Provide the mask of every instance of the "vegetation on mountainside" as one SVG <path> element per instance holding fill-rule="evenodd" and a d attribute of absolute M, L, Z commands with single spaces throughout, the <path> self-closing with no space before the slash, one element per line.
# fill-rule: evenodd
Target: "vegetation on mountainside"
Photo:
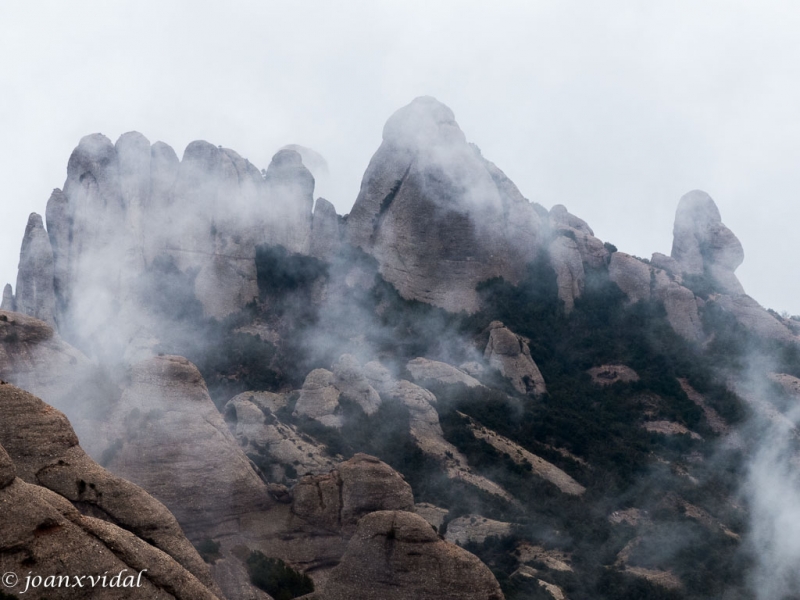
<path fill-rule="evenodd" d="M 603 269 L 587 272 L 585 290 L 571 314 L 565 314 L 548 256 L 540 255 L 517 286 L 497 278 L 479 285 L 483 309 L 472 315 L 450 313 L 423 303 L 406 300 L 379 275 L 375 261 L 359 250 L 346 249 L 329 264 L 266 247 L 257 250 L 259 300 L 223 322 L 204 319 L 198 305 L 167 303 L 157 309 L 179 320 L 194 334 L 173 342 L 179 348 L 199 330 L 208 343 L 180 351 L 199 366 L 219 406 L 240 391 L 298 389 L 309 370 L 329 366 L 345 351 L 359 356 L 364 348 L 403 377 L 406 361 L 420 355 L 454 364 L 473 359 L 487 345 L 489 323 L 495 319 L 529 340 L 530 350 L 547 383 L 548 394 L 539 398 L 521 396 L 495 371 L 481 376 L 487 387 L 432 386 L 445 438 L 466 456 L 474 471 L 498 483 L 520 501 L 522 509 L 470 486 L 448 479 L 436 460 L 422 452 L 409 432 L 409 411 L 397 402 L 384 402 L 371 417 L 346 398 L 340 402 L 345 425 L 338 431 L 312 420 L 292 417 L 296 395 L 278 415 L 346 459 L 358 451 L 375 455 L 405 475 L 417 499 L 449 509 L 446 522 L 470 512 L 519 524 L 512 537 L 469 547 L 494 571 L 509 600 L 529 600 L 548 594 L 536 581 L 512 576 L 519 566 L 512 552 L 522 540 L 570 554 L 573 573 L 540 569 L 540 577 L 562 587 L 571 600 L 644 598 L 692 600 L 711 597 L 748 598 L 744 578 L 752 558 L 734 538 L 746 531 L 744 510 L 731 503 L 744 477 L 743 449 L 720 449 L 701 408 L 687 396 L 677 379 L 685 379 L 729 425 L 745 421 L 748 411 L 740 399 L 721 384 L 721 373 L 744 369 L 754 354 L 777 361 L 780 371 L 800 376 L 800 355 L 795 347 L 757 339 L 711 300 L 701 312 L 709 342 L 704 346 L 688 343 L 670 328 L 663 305 L 653 301 L 631 304 Z M 587 488 L 581 497 L 570 497 L 474 435 L 460 412 L 562 469 Z M 684 588 L 672 591 L 625 573 L 617 555 L 638 536 L 627 562 L 630 566 L 669 571 L 681 579 Z M 638 372 L 639 381 L 598 387 L 586 371 L 603 364 L 625 364 Z M 648 511 L 647 525 L 610 524 L 609 513 L 635 507 Z M 642 424 L 657 420 L 676 422 L 704 438 L 648 432 Z M 275 345 L 245 330 L 256 321 L 281 334 Z M 696 507 L 726 529 L 699 520 L 686 506 Z M 166 262 L 158 267 L 168 279 L 176 274 Z M 701 278 L 689 283 L 702 292 L 709 284 Z M 790 401 L 774 383 L 776 401 Z M 269 467 L 264 456 L 252 456 L 258 465 Z"/>

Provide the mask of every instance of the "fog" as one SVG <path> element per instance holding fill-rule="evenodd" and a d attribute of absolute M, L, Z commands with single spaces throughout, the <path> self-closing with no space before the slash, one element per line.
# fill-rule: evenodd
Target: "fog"
<path fill-rule="evenodd" d="M 331 177 L 317 192 L 332 201 L 340 214 L 349 212 L 386 118 L 417 95 L 432 94 L 452 108 L 468 137 L 517 184 L 525 196 L 548 207 L 560 203 L 591 224 L 598 236 L 639 257 L 670 250 L 673 213 L 681 194 L 696 187 L 708 191 L 745 248 L 746 258 L 738 274 L 746 290 L 766 306 L 797 314 L 798 281 L 783 275 L 800 243 L 793 233 L 800 211 L 797 201 L 798 124 L 794 114 L 800 95 L 797 28 L 800 10 L 787 3 L 678 2 L 659 6 L 627 2 L 591 6 L 581 2 L 538 3 L 420 2 L 244 3 L 223 6 L 211 3 L 7 3 L 0 7 L 0 71 L 0 124 L 7 140 L 0 152 L 3 217 L 0 221 L 0 280 L 14 282 L 22 234 L 30 211 L 42 213 L 51 190 L 64 183 L 67 157 L 83 135 L 100 131 L 113 140 L 130 129 L 171 144 L 179 155 L 196 138 L 234 149 L 261 170 L 278 148 L 294 142 L 314 149 L 328 161 Z"/>

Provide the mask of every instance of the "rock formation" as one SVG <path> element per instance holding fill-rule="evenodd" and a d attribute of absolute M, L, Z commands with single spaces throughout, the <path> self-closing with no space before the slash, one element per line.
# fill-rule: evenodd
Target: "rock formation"
<path fill-rule="evenodd" d="M 604 267 L 607 263 L 609 253 L 602 241 L 595 237 L 591 228 L 581 219 L 569 213 L 563 205 L 555 205 L 551 210 L 549 216 L 549 224 L 553 237 L 548 249 L 552 267 L 556 273 L 559 298 L 564 302 L 566 313 L 570 313 L 574 307 L 574 300 L 583 294 L 585 278 L 584 264 L 595 269 Z"/>
<path fill-rule="evenodd" d="M 15 310 L 46 322 L 52 327 L 56 326 L 56 307 L 54 287 L 54 260 L 51 245 L 40 215 L 32 213 L 29 218 L 22 244 L 16 288 L 16 295 L 14 301 Z"/>
<path fill-rule="evenodd" d="M 411 374 L 414 380 L 422 385 L 428 385 L 432 383 L 436 383 L 448 385 L 457 384 L 462 384 L 469 388 L 481 386 L 480 382 L 460 369 L 445 363 L 418 357 L 408 362 L 406 367 Z"/>
<path fill-rule="evenodd" d="M 743 294 L 744 290 L 734 274 L 735 269 L 743 262 L 744 254 L 741 244 L 734 234 L 722 222 L 718 208 L 709 195 L 699 190 L 693 190 L 682 197 L 677 208 L 673 233 L 674 237 L 671 255 L 678 263 L 683 272 L 693 275 L 710 275 L 721 292 L 732 294 Z"/>
<path fill-rule="evenodd" d="M 140 485 L 170 508 L 190 538 L 236 533 L 240 530 L 240 522 L 247 515 L 264 511 L 273 505 L 266 486 L 242 451 L 209 397 L 204 381 L 194 365 L 182 357 L 164 356 L 146 360 L 131 367 L 128 382 L 119 401 L 108 416 L 108 447 L 105 452 L 107 466 L 112 471 Z"/>
<path fill-rule="evenodd" d="M 329 260 L 337 251 L 341 244 L 341 236 L 338 216 L 334 207 L 330 202 L 323 198 L 318 198 L 315 203 L 312 221 L 310 249 L 310 255 L 323 260 Z"/>
<path fill-rule="evenodd" d="M 419 600 L 502 600 L 503 594 L 491 571 L 473 555 L 440 539 L 430 525 L 421 517 L 410 512 L 392 511 L 372 512 L 359 521 L 357 530 L 350 542 L 341 563 L 332 572 L 324 588 L 312 596 L 313 600 L 349 600 L 353 598 L 364 600 L 405 600 L 410 597 Z M 380 555 L 383 560 L 373 560 Z"/>
<path fill-rule="evenodd" d="M 13 289 L 11 284 L 6 284 L 3 291 L 2 302 L 0 305 L 0 310 L 4 311 L 11 312 L 15 310 L 15 299 L 13 293 Z"/>
<path fill-rule="evenodd" d="M 396 471 L 376 458 L 365 454 L 356 454 L 353 458 L 338 465 L 335 470 L 325 475 L 303 477 L 294 488 L 293 495 L 292 512 L 308 522 L 333 530 L 343 529 L 352 531 L 359 519 L 369 513 L 382 510 L 396 510 L 411 511 L 415 505 L 411 488 Z"/>
<path fill-rule="evenodd" d="M 489 537 L 495 537 L 499 539 L 507 537 L 513 532 L 514 524 L 488 519 L 479 515 L 464 515 L 449 522 L 447 526 L 447 532 L 443 538 L 449 542 L 463 546 L 469 543 L 481 544 Z"/>
<path fill-rule="evenodd" d="M 514 283 L 519 280 L 527 263 L 535 256 L 540 238 L 541 218 L 535 207 L 525 199 L 499 169 L 484 159 L 476 148 L 467 143 L 449 108 L 430 97 L 421 97 L 396 112 L 385 124 L 382 144 L 372 159 L 362 181 L 360 193 L 347 220 L 347 239 L 352 245 L 362 248 L 378 260 L 382 276 L 395 286 L 403 297 L 420 300 L 454 311 L 474 311 L 479 307 L 475 287 L 480 281 L 500 276 Z"/>
<path fill-rule="evenodd" d="M 216 588 L 205 564 L 183 534 L 176 520 L 164 506 L 135 485 L 112 475 L 89 458 L 78 444 L 78 440 L 65 416 L 32 395 L 9 384 L 0 384 L 0 449 L 0 483 L 9 481 L 9 463 L 13 461 L 17 501 L 8 498 L 7 490 L 0 491 L 4 517 L 0 525 L 0 537 L 6 549 L 15 547 L 9 536 L 20 535 L 22 546 L 10 551 L 0 551 L 0 563 L 36 557 L 42 560 L 35 563 L 39 569 L 63 553 L 63 549 L 73 544 L 90 554 L 92 546 L 100 564 L 109 565 L 109 553 L 124 563 L 118 568 L 151 569 L 148 560 L 153 561 L 154 574 L 159 571 L 157 587 L 180 589 L 185 586 L 191 593 L 183 592 L 181 597 L 215 597 Z M 88 565 L 95 569 L 96 563 L 91 560 L 75 566 L 75 573 L 84 573 Z M 34 533 L 43 529 L 42 523 L 48 523 L 46 537 Z M 30 527 L 29 531 L 22 535 L 20 527 Z M 108 547 L 97 546 L 97 538 Z M 17 528 L 17 534 L 3 528 Z M 33 539 L 47 540 L 34 545 Z"/>
<path fill-rule="evenodd" d="M 301 435 L 294 426 L 282 422 L 275 414 L 277 402 L 266 402 L 260 401 L 266 393 L 250 392 L 238 395 L 228 402 L 224 411 L 225 417 L 231 426 L 233 433 L 247 455 L 256 455 L 265 458 L 264 462 L 270 464 L 270 470 L 266 475 L 270 481 L 281 481 L 288 477 L 293 480 L 297 475 L 326 473 L 334 468 L 334 463 L 323 445 L 305 435 Z M 285 405 L 285 397 L 269 394 L 282 400 L 281 404 Z"/>
<path fill-rule="evenodd" d="M 695 296 L 689 289 L 679 284 L 675 275 L 649 265 L 637 258 L 622 252 L 615 252 L 611 257 L 608 269 L 610 279 L 618 285 L 631 302 L 652 300 L 662 302 L 665 308 L 668 320 L 674 331 L 689 341 L 698 341 L 704 337 L 702 325 Z"/>
<path fill-rule="evenodd" d="M 533 360 L 526 340 L 512 332 L 499 321 L 490 323 L 490 333 L 489 340 L 484 353 L 485 360 L 492 366 L 498 369 L 503 376 L 509 379 L 516 390 L 521 393 L 539 395 L 546 393 L 546 385 L 541 373 Z"/>
<path fill-rule="evenodd" d="M 342 423 L 339 400 L 343 396 L 347 399 L 357 403 L 367 415 L 374 414 L 381 402 L 381 396 L 370 384 L 364 374 L 361 365 L 353 355 L 344 354 L 334 363 L 332 372 L 325 369 L 315 369 L 306 377 L 294 412 L 296 416 L 306 416 L 317 420 L 328 427 L 341 427 Z"/>

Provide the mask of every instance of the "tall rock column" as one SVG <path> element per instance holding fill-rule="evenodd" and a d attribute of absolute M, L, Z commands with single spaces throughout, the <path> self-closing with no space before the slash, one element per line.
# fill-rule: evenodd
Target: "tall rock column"
<path fill-rule="evenodd" d="M 29 218 L 22 244 L 17 280 L 15 304 L 16 310 L 44 321 L 55 328 L 56 324 L 55 316 L 56 310 L 54 286 L 54 259 L 51 245 L 40 215 L 32 213 Z"/>
<path fill-rule="evenodd" d="M 720 213 L 713 199 L 703 191 L 695 190 L 684 195 L 678 204 L 673 232 L 674 237 L 671 255 L 678 263 L 683 272 L 692 275 L 702 275 L 709 274 L 720 291 L 731 294 L 744 294 L 744 289 L 733 272 L 744 261 L 744 251 L 738 238 L 722 223 Z"/>

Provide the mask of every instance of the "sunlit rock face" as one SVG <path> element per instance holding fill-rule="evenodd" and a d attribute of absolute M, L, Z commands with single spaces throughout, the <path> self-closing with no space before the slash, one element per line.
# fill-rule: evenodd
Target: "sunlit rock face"
<path fill-rule="evenodd" d="M 520 279 L 525 265 L 536 255 L 543 218 L 500 170 L 482 157 L 478 149 L 467 142 L 450 109 L 431 97 L 421 97 L 396 112 L 385 125 L 382 144 L 372 159 L 363 178 L 360 192 L 347 221 L 347 239 L 352 245 L 362 248 L 378 260 L 383 277 L 394 285 L 404 297 L 424 301 L 452 311 L 475 311 L 479 307 L 475 286 L 483 280 L 500 276 L 514 283 Z"/>
<path fill-rule="evenodd" d="M 721 291 L 732 294 L 743 294 L 744 290 L 734 274 L 735 269 L 744 261 L 744 251 L 737 237 L 722 222 L 718 208 L 712 198 L 704 192 L 695 190 L 683 195 L 677 209 L 673 233 L 674 237 L 671 255 L 679 264 L 682 271 L 691 275 L 699 275 L 710 274 Z"/>

